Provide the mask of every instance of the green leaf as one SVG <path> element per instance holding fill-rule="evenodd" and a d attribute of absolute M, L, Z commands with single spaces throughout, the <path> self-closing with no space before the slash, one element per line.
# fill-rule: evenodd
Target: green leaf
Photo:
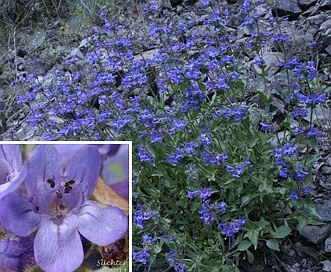
<path fill-rule="evenodd" d="M 272 101 L 271 93 L 269 91 L 267 92 L 260 92 L 258 93 L 263 103 L 264 102 L 266 104 L 271 103 Z"/>
<path fill-rule="evenodd" d="M 259 231 L 257 230 L 253 230 L 255 231 L 248 231 L 245 236 L 245 237 L 249 237 L 248 238 L 254 246 L 255 251 L 257 249 L 257 245 L 259 236 Z"/>
<path fill-rule="evenodd" d="M 241 81 L 237 81 L 235 84 L 235 87 L 239 89 L 243 89 L 245 87 L 245 83 Z"/>
<path fill-rule="evenodd" d="M 239 207 L 242 207 L 247 204 L 254 198 L 258 196 L 260 194 L 254 193 L 256 194 L 251 194 L 243 196 L 241 199 L 241 206 Z"/>
<path fill-rule="evenodd" d="M 282 226 L 278 227 L 276 231 L 274 233 L 270 234 L 276 238 L 284 238 L 290 234 L 292 230 L 290 227 L 286 226 Z"/>
<path fill-rule="evenodd" d="M 270 239 L 266 241 L 267 246 L 271 249 L 278 251 L 281 249 L 279 249 L 279 245 L 277 241 L 278 240 L 273 239 Z"/>
<path fill-rule="evenodd" d="M 264 182 L 264 183 L 259 186 L 260 198 L 261 202 L 265 195 L 267 195 L 273 193 L 273 191 L 271 187 L 269 186 Z"/>
<path fill-rule="evenodd" d="M 245 241 L 241 241 L 238 246 L 237 250 L 242 251 L 244 251 L 248 249 L 252 244 L 252 242 L 250 241 L 243 240 Z"/>
<path fill-rule="evenodd" d="M 156 170 L 150 175 L 153 176 L 160 177 L 164 176 L 164 173 L 158 170 Z"/>
<path fill-rule="evenodd" d="M 173 250 L 177 250 L 176 243 L 173 241 L 169 241 L 165 240 L 165 242 L 170 249 Z"/>
<path fill-rule="evenodd" d="M 250 264 L 252 264 L 254 261 L 254 256 L 252 252 L 248 250 L 246 250 L 247 259 Z"/>
<path fill-rule="evenodd" d="M 305 226 L 307 226 L 308 222 L 307 218 L 302 216 L 300 216 L 296 219 L 298 220 L 297 230 L 298 230 L 301 235 L 302 233 L 302 232 Z"/>
<path fill-rule="evenodd" d="M 260 228 L 259 224 L 256 224 L 258 223 L 252 221 L 248 219 L 247 219 L 245 223 L 245 228 L 249 230 L 259 230 Z"/>

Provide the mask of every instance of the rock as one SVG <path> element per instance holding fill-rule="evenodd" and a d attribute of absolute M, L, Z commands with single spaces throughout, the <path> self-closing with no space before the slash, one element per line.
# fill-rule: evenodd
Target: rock
<path fill-rule="evenodd" d="M 44 43 L 46 38 L 46 34 L 45 32 L 37 31 L 33 36 L 31 41 L 29 45 L 31 51 L 34 51 L 40 47 L 43 46 Z"/>
<path fill-rule="evenodd" d="M 331 57 L 331 44 L 325 48 L 325 50 Z"/>
<path fill-rule="evenodd" d="M 322 270 L 322 271 L 329 272 L 331 271 L 331 262 L 328 260 L 323 261 L 319 262 L 323 265 Z"/>
<path fill-rule="evenodd" d="M 320 25 L 324 22 L 327 17 L 327 15 L 323 13 L 321 14 L 316 15 L 312 16 L 309 16 L 306 20 L 309 24 Z"/>
<path fill-rule="evenodd" d="M 331 238 L 327 238 L 325 241 L 325 248 L 324 248 L 326 252 L 331 252 Z"/>
<path fill-rule="evenodd" d="M 84 38 L 86 39 L 83 39 L 80 43 L 78 48 L 80 49 L 81 53 L 85 56 L 87 54 L 88 50 L 89 42 L 88 38 Z"/>
<path fill-rule="evenodd" d="M 266 52 L 265 54 L 264 52 L 263 59 L 265 66 L 266 64 L 265 70 L 267 70 L 267 75 L 272 76 L 276 74 L 280 69 L 277 65 L 278 60 L 283 62 L 284 54 L 280 52 Z M 258 56 L 252 61 L 254 69 L 258 73 L 262 73 L 262 69 L 257 65 L 253 63 L 259 60 L 259 56 Z"/>
<path fill-rule="evenodd" d="M 316 3 L 318 1 L 316 0 L 297 0 L 297 2 L 299 5 L 300 6 L 303 8 L 307 8 L 312 5 Z"/>
<path fill-rule="evenodd" d="M 331 9 L 331 0 L 324 0 L 320 3 L 320 7 L 323 9 Z"/>
<path fill-rule="evenodd" d="M 329 166 L 323 166 L 321 169 L 321 173 L 326 175 L 330 175 L 331 173 L 331 167 Z"/>
<path fill-rule="evenodd" d="M 2 66 L 7 63 L 10 62 L 14 61 L 15 55 L 15 54 L 14 50 L 11 51 L 9 50 L 5 52 L 0 56 L 0 66 Z"/>
<path fill-rule="evenodd" d="M 69 27 L 72 33 L 77 34 L 82 31 L 83 23 L 80 18 L 74 17 L 72 17 L 67 20 L 67 24 Z"/>
<path fill-rule="evenodd" d="M 81 60 L 84 60 L 85 59 L 84 55 L 81 51 L 80 48 L 75 48 L 70 52 L 70 56 L 67 59 L 67 60 L 75 56 L 76 57 Z"/>
<path fill-rule="evenodd" d="M 316 204 L 317 211 L 319 215 L 320 215 L 322 220 L 326 222 L 331 222 L 331 200 L 329 199 L 320 204 Z"/>
<path fill-rule="evenodd" d="M 331 19 L 327 19 L 329 20 L 324 21 L 321 25 L 319 29 L 320 30 L 327 30 L 331 29 Z"/>
<path fill-rule="evenodd" d="M 330 126 L 331 114 L 331 110 L 321 105 L 317 105 L 313 110 L 312 121 L 315 125 L 321 126 L 323 130 L 327 130 Z M 311 110 L 309 108 L 308 110 L 308 116 L 303 118 L 307 121 L 310 122 L 310 114 Z"/>
<path fill-rule="evenodd" d="M 278 148 L 282 142 L 285 136 L 285 142 L 288 142 L 289 141 L 291 136 L 289 132 L 287 130 L 286 133 L 286 137 L 285 135 L 285 131 L 281 131 L 277 133 L 277 137 L 275 134 L 271 140 L 270 145 L 274 148 Z M 278 138 L 281 142 L 279 145 L 278 140 Z"/>
<path fill-rule="evenodd" d="M 296 18 L 302 11 L 302 10 L 298 4 L 298 2 L 294 0 L 277 0 L 279 1 L 275 1 L 274 6 L 272 11 L 277 15 L 280 16 L 289 16 L 293 18 Z"/>
<path fill-rule="evenodd" d="M 327 225 L 311 226 L 309 225 L 303 228 L 302 235 L 305 239 L 314 244 L 320 244 L 330 235 L 331 229 L 331 224 L 325 224 Z"/>

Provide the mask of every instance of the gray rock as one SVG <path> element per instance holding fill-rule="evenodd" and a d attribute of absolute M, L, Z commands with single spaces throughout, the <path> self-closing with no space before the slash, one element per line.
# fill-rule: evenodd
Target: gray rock
<path fill-rule="evenodd" d="M 31 41 L 29 45 L 29 46 L 31 49 L 31 51 L 34 51 L 40 47 L 44 44 L 46 38 L 46 34 L 45 32 L 37 31 L 33 36 Z"/>
<path fill-rule="evenodd" d="M 279 0 L 275 2 L 273 10 L 275 13 L 281 16 L 292 15 L 299 15 L 302 11 L 302 10 L 298 4 L 298 2 L 294 0 Z"/>
<path fill-rule="evenodd" d="M 326 175 L 330 175 L 331 173 L 331 167 L 329 166 L 323 166 L 321 169 L 321 173 Z"/>
<path fill-rule="evenodd" d="M 322 270 L 322 271 L 326 272 L 330 272 L 331 270 L 331 262 L 328 260 L 323 261 L 319 262 L 323 265 Z"/>
<path fill-rule="evenodd" d="M 316 0 L 297 0 L 297 3 L 304 8 L 306 8 L 316 3 L 318 1 Z"/>
<path fill-rule="evenodd" d="M 331 29 L 331 19 L 327 19 L 329 20 L 324 21 L 321 25 L 319 29 L 320 30 L 327 30 Z"/>
<path fill-rule="evenodd" d="M 271 140 L 270 145 L 274 148 L 278 148 L 280 146 L 278 142 L 280 139 L 281 143 L 284 138 L 285 137 L 285 142 L 288 142 L 290 140 L 291 136 L 289 132 L 287 131 L 286 130 L 286 135 L 285 135 L 285 131 L 281 131 L 277 133 L 277 137 L 275 134 Z"/>
<path fill-rule="evenodd" d="M 326 222 L 331 222 L 331 199 L 329 200 L 327 200 L 320 204 L 316 204 L 317 211 L 319 215 L 320 215 L 322 220 Z"/>
<path fill-rule="evenodd" d="M 88 38 L 83 39 L 80 43 L 79 48 L 81 52 L 85 57 L 86 53 L 87 55 L 89 42 Z"/>
<path fill-rule="evenodd" d="M 283 63 L 284 59 L 284 54 L 279 52 L 267 52 L 263 54 L 263 58 L 265 65 L 266 65 L 265 70 L 269 70 L 267 71 L 267 75 L 271 76 L 276 74 L 279 70 L 280 69 L 277 65 L 278 60 L 282 61 Z M 257 73 L 262 73 L 262 71 L 260 67 L 255 64 L 252 65 Z M 259 56 L 257 56 L 253 61 L 253 63 L 259 59 Z"/>
<path fill-rule="evenodd" d="M 315 226 L 311 226 L 309 225 L 305 227 L 304 228 L 302 234 L 303 237 L 310 242 L 314 244 L 320 244 L 330 235 L 331 229 L 331 224 L 327 224 L 325 225 Z"/>
<path fill-rule="evenodd" d="M 331 238 L 327 238 L 325 241 L 325 248 L 324 248 L 326 252 L 331 252 Z"/>
<path fill-rule="evenodd" d="M 326 160 L 325 165 L 330 166 L 331 166 L 331 157 L 330 157 Z"/>
<path fill-rule="evenodd" d="M 315 125 L 321 126 L 323 130 L 328 130 L 331 126 L 331 110 L 321 105 L 317 105 L 313 110 L 312 121 Z M 308 109 L 308 116 L 303 118 L 307 121 L 310 122 L 310 115 L 311 111 L 312 110 Z"/>
<path fill-rule="evenodd" d="M 79 33 L 82 31 L 83 23 L 81 19 L 76 17 L 72 17 L 67 20 L 67 24 L 69 27 L 72 33 L 78 34 Z"/>
<path fill-rule="evenodd" d="M 325 48 L 325 50 L 331 57 L 331 44 Z"/>
<path fill-rule="evenodd" d="M 323 0 L 320 5 L 320 7 L 325 9 L 326 8 L 331 8 L 331 0 Z"/>
<path fill-rule="evenodd" d="M 5 52 L 0 56 L 0 66 L 2 66 L 8 62 L 10 62 L 14 61 L 15 55 L 15 54 L 14 50 L 10 51 L 9 50 Z"/>
<path fill-rule="evenodd" d="M 309 24 L 320 25 L 324 22 L 327 16 L 327 15 L 323 13 L 321 14 L 316 15 L 312 16 L 309 16 L 306 20 Z"/>

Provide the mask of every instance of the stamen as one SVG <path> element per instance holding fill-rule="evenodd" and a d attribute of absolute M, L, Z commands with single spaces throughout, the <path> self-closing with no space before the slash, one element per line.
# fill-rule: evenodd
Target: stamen
<path fill-rule="evenodd" d="M 60 190 L 58 188 L 56 191 L 56 196 L 61 199 L 62 198 L 62 194 Z"/>
<path fill-rule="evenodd" d="M 60 204 L 58 206 L 57 204 L 57 209 L 60 211 L 64 211 L 66 208 L 64 205 Z"/>
<path fill-rule="evenodd" d="M 53 188 L 55 187 L 55 183 L 53 179 L 48 178 L 46 181 L 49 185 L 50 183 L 50 187 Z"/>
<path fill-rule="evenodd" d="M 75 183 L 75 180 L 71 179 L 72 180 L 67 181 L 67 183 L 71 184 L 71 185 Z"/>
<path fill-rule="evenodd" d="M 65 190 L 64 188 L 64 193 L 71 193 L 69 192 L 73 189 L 72 188 L 69 184 L 69 186 L 66 186 Z"/>

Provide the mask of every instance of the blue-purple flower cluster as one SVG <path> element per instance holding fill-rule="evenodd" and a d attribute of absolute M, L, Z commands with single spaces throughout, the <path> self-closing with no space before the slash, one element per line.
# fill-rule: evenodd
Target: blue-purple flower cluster
<path fill-rule="evenodd" d="M 156 261 L 163 260 L 179 271 L 198 269 L 211 270 L 209 256 L 201 255 L 199 261 L 193 252 L 203 252 L 208 243 L 203 243 L 198 239 L 209 236 L 211 229 L 222 237 L 233 237 L 239 232 L 245 232 L 245 220 L 274 220 L 271 213 L 292 199 L 300 199 L 310 193 L 309 174 L 311 166 L 300 151 L 301 146 L 309 147 L 310 143 L 322 134 L 317 125 L 311 122 L 314 108 L 327 102 L 328 94 L 318 89 L 318 72 L 312 60 L 303 61 L 286 55 L 274 65 L 282 79 L 275 84 L 268 74 L 270 67 L 263 55 L 265 48 L 284 48 L 291 39 L 290 34 L 273 32 L 287 22 L 274 16 L 266 0 L 241 0 L 240 16 L 233 16 L 230 6 L 219 5 L 216 0 L 201 0 L 195 5 L 207 15 L 197 19 L 181 19 L 166 9 L 161 10 L 154 1 L 143 7 L 146 29 L 144 37 L 137 37 L 124 22 L 106 20 L 103 29 L 93 29 L 89 38 L 89 50 L 87 54 L 89 73 L 69 73 L 81 65 L 81 61 L 74 56 L 66 62 L 66 71 L 54 71 L 51 83 L 40 82 L 36 75 L 18 78 L 17 83 L 27 87 L 28 91 L 17 99 L 18 104 L 28 104 L 31 109 L 30 124 L 39 128 L 46 140 L 70 137 L 77 139 L 115 140 L 132 140 L 134 144 L 134 210 L 133 218 L 135 230 L 133 240 L 134 248 L 133 259 L 153 269 Z M 165 238 L 174 233 L 185 236 L 185 241 L 191 241 L 190 249 L 180 255 L 179 245 L 171 243 Z M 245 38 L 236 41 L 237 32 L 232 29 L 233 18 L 238 18 L 240 27 L 245 28 Z M 232 256 L 231 248 L 225 246 L 216 250 L 218 256 Z M 149 54 L 145 54 L 141 41 L 146 38 L 149 45 Z M 247 57 L 254 65 L 255 73 L 247 63 Z M 194 237 L 197 228 L 201 237 Z M 282 99 L 285 103 L 272 103 Z M 276 147 L 270 147 L 270 143 L 276 143 Z M 287 135 L 293 136 L 289 143 Z M 283 186 L 288 193 L 283 195 Z"/>

